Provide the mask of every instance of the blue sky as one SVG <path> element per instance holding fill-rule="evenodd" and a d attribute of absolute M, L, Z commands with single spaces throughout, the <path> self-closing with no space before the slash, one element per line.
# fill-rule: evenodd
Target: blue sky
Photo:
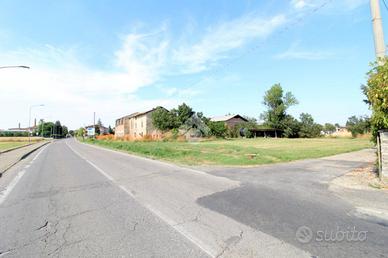
<path fill-rule="evenodd" d="M 16 127 L 19 122 L 25 127 L 28 122 L 28 109 L 30 105 L 43 103 L 46 107 L 33 109 L 33 116 L 50 120 L 60 120 L 74 129 L 92 122 L 94 110 L 104 123 L 114 125 L 115 118 L 137 111 L 141 111 L 160 105 L 171 108 L 183 101 L 209 117 L 233 113 L 238 113 L 258 118 L 264 108 L 261 103 L 264 92 L 275 83 L 280 83 L 286 91 L 292 91 L 301 104 L 291 108 L 290 113 L 297 117 L 302 112 L 311 113 L 318 123 L 328 122 L 344 124 L 349 116 L 369 114 L 368 108 L 362 101 L 361 84 L 365 82 L 365 75 L 374 56 L 371 17 L 367 0 L 339 0 L 206 1 L 34 1 L 4 0 L 0 3 L 0 65 L 22 64 L 32 66 L 31 70 L 0 70 L 0 107 L 3 111 L 0 120 L 0 128 Z M 383 19 L 387 28 L 388 11 L 381 5 Z"/>

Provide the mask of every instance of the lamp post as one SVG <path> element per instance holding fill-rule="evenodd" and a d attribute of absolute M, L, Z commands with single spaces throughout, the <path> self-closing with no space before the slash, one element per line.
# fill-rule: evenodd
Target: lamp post
<path fill-rule="evenodd" d="M 41 104 L 37 105 L 31 105 L 29 108 L 29 122 L 28 126 L 29 124 L 28 133 L 28 139 L 30 143 L 31 141 L 31 112 L 32 108 L 36 107 L 40 107 L 44 106 L 44 104 Z"/>
<path fill-rule="evenodd" d="M 44 138 L 44 134 L 43 136 L 44 132 L 44 120 L 42 117 L 41 122 L 42 129 L 41 127 L 41 134 L 43 140 Z"/>

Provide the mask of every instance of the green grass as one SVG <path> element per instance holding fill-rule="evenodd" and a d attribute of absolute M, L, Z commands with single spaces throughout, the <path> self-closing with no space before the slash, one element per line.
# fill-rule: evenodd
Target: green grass
<path fill-rule="evenodd" d="M 2 151 L 17 147 L 22 146 L 28 144 L 28 142 L 0 142 L 0 151 Z"/>
<path fill-rule="evenodd" d="M 372 147 L 372 145 L 368 139 L 323 138 L 313 139 L 286 139 L 259 138 L 255 139 L 244 139 L 222 140 L 208 141 L 196 143 L 184 142 L 130 142 L 118 141 L 96 140 L 84 140 L 88 143 L 95 144 L 101 146 L 147 157 L 164 160 L 180 164 L 191 165 L 217 165 L 240 166 L 255 165 L 290 161 L 311 158 L 316 158 L 354 151 Z M 249 157 L 249 154 L 255 154 L 255 157 Z"/>

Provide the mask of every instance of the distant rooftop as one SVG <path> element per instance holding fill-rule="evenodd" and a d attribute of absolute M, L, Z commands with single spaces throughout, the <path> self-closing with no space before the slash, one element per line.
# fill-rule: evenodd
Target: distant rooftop
<path fill-rule="evenodd" d="M 167 109 L 161 106 L 157 107 L 156 107 L 143 112 L 136 112 L 129 115 L 118 118 L 117 121 L 118 119 L 127 118 L 131 118 L 146 114 L 155 110 L 158 108 L 162 108 L 166 110 L 167 110 Z"/>
<path fill-rule="evenodd" d="M 237 114 L 233 115 L 230 115 L 214 117 L 210 119 L 211 121 L 216 122 L 225 122 L 233 118 L 239 118 L 243 120 L 248 121 L 248 120 L 241 116 Z"/>

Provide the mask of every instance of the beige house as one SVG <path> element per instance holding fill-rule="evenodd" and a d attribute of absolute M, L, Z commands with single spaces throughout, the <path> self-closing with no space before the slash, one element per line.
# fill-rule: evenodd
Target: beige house
<path fill-rule="evenodd" d="M 156 108 L 143 112 L 137 112 L 120 118 L 116 120 L 115 133 L 115 138 L 122 138 L 127 137 L 130 139 L 139 139 L 145 137 L 145 136 L 150 137 L 153 139 L 161 138 L 161 132 L 155 128 L 152 123 L 152 113 L 158 108 Z"/>

